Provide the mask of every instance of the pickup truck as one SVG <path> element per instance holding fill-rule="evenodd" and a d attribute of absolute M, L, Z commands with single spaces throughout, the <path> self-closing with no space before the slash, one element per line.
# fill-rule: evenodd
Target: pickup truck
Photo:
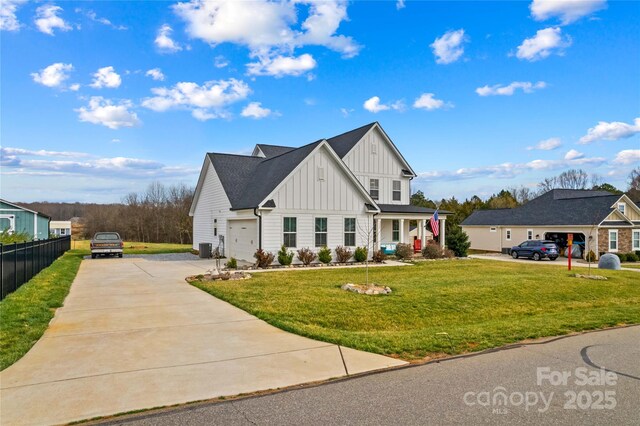
<path fill-rule="evenodd" d="M 91 258 L 94 259 L 99 255 L 109 256 L 116 255 L 121 258 L 123 257 L 123 250 L 124 244 L 118 233 L 114 232 L 97 232 L 90 242 Z"/>

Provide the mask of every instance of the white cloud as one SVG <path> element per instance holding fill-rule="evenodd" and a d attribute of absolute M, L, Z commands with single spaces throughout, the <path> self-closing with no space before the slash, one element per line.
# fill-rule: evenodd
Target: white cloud
<path fill-rule="evenodd" d="M 564 25 L 574 22 L 583 17 L 591 14 L 606 7 L 606 0 L 533 0 L 530 6 L 531 13 L 533 18 L 538 21 L 543 21 L 555 17 L 561 20 Z"/>
<path fill-rule="evenodd" d="M 40 32 L 50 35 L 54 35 L 54 29 L 58 29 L 61 31 L 68 31 L 72 29 L 62 18 L 57 15 L 63 11 L 61 7 L 51 4 L 41 6 L 36 9 L 36 16 L 35 23 Z"/>
<path fill-rule="evenodd" d="M 278 77 L 282 77 L 287 75 L 292 76 L 299 76 L 315 68 L 317 64 L 314 58 L 309 54 L 303 54 L 297 57 L 293 56 L 292 57 L 278 56 L 272 58 L 266 57 L 259 58 L 259 61 L 247 64 L 247 74 L 252 75 L 268 75 Z"/>
<path fill-rule="evenodd" d="M 565 155 L 564 158 L 566 160 L 574 160 L 585 157 L 584 156 L 584 154 L 574 149 L 570 149 Z"/>
<path fill-rule="evenodd" d="M 396 2 L 396 6 L 397 10 L 398 10 L 402 9 L 406 7 L 405 2 L 405 0 L 397 0 Z"/>
<path fill-rule="evenodd" d="M 16 13 L 17 9 L 28 0 L 2 0 L 0 3 L 0 31 L 17 31 L 20 29 L 21 25 L 17 18 Z"/>
<path fill-rule="evenodd" d="M 249 118 L 259 119 L 267 117 L 273 113 L 270 109 L 261 107 L 261 102 L 251 102 L 242 110 L 241 115 L 244 117 L 251 117 Z"/>
<path fill-rule="evenodd" d="M 524 59 L 530 61 L 535 61 L 546 58 L 553 53 L 560 55 L 564 54 L 564 48 L 570 46 L 572 42 L 569 36 L 563 36 L 561 28 L 557 27 L 551 27 L 537 31 L 535 36 L 524 40 L 522 44 L 517 49 L 516 56 L 520 59 Z"/>
<path fill-rule="evenodd" d="M 491 178 L 510 179 L 521 174 L 534 171 L 550 170 L 554 170 L 579 167 L 596 167 L 606 163 L 606 159 L 601 157 L 595 157 L 591 158 L 579 157 L 580 158 L 553 160 L 535 160 L 524 163 L 505 163 L 481 167 L 461 168 L 454 171 L 431 171 L 418 173 L 418 179 L 429 181 L 438 180 L 454 180 L 478 178 Z"/>
<path fill-rule="evenodd" d="M 98 69 L 96 73 L 93 74 L 94 79 L 90 86 L 94 88 L 118 88 L 121 84 L 121 79 L 120 75 L 116 73 L 113 66 L 109 66 Z"/>
<path fill-rule="evenodd" d="M 533 93 L 535 90 L 545 88 L 546 84 L 543 80 L 536 83 L 528 82 L 513 82 L 506 86 L 499 84 L 491 86 L 486 85 L 475 90 L 476 93 L 481 96 L 490 96 L 494 95 L 511 96 L 520 88 L 524 93 Z"/>
<path fill-rule="evenodd" d="M 455 31 L 452 30 L 447 32 L 442 36 L 438 38 L 430 45 L 436 58 L 436 63 L 443 64 L 448 64 L 457 61 L 464 53 L 463 43 L 467 41 L 467 37 L 465 35 L 464 29 L 460 29 Z"/>
<path fill-rule="evenodd" d="M 434 98 L 435 95 L 432 93 L 423 93 L 420 97 L 415 100 L 413 107 L 419 109 L 434 110 L 439 109 L 445 106 L 445 102 L 441 100 Z"/>
<path fill-rule="evenodd" d="M 159 162 L 151 160 L 125 157 L 111 157 L 93 158 L 90 154 L 77 152 L 61 153 L 46 150 L 32 151 L 16 148 L 0 148 L 2 154 L 3 175 L 50 176 L 78 175 L 87 176 L 102 176 L 110 178 L 151 178 L 172 177 L 192 175 L 198 171 L 197 167 L 167 166 Z M 34 155 L 45 157 L 54 157 L 59 156 L 64 153 L 68 159 L 61 160 L 49 159 L 28 159 L 22 158 Z M 4 154 L 11 151 L 11 154 Z M 39 154 L 30 154 L 34 152 Z"/>
<path fill-rule="evenodd" d="M 69 90 L 74 91 L 78 91 L 80 89 L 81 85 L 77 83 L 76 83 L 69 85 Z"/>
<path fill-rule="evenodd" d="M 141 121 L 138 118 L 136 113 L 129 110 L 133 104 L 128 100 L 124 100 L 116 104 L 109 100 L 102 97 L 91 97 L 87 107 L 81 107 L 75 111 L 78 112 L 80 121 L 93 123 L 102 125 L 114 130 L 123 127 L 132 127 L 140 125 Z"/>
<path fill-rule="evenodd" d="M 387 104 L 383 104 L 378 96 L 374 96 L 364 102 L 363 107 L 367 110 L 371 112 L 376 113 L 381 111 L 390 110 L 405 111 L 406 107 L 403 101 L 401 100 L 396 101 L 388 105 Z M 344 108 L 343 113 L 344 115 Z"/>
<path fill-rule="evenodd" d="M 64 81 L 68 79 L 69 77 L 68 73 L 73 70 L 73 64 L 55 63 L 50 65 L 36 73 L 30 73 L 35 82 L 48 87 L 59 88 L 63 86 Z"/>
<path fill-rule="evenodd" d="M 561 146 L 562 144 L 560 138 L 548 138 L 550 139 L 543 140 L 534 146 L 531 146 L 527 147 L 527 150 L 553 150 Z"/>
<path fill-rule="evenodd" d="M 341 107 L 340 111 L 343 116 L 344 117 L 346 118 L 347 117 L 352 113 L 354 112 L 354 109 L 342 108 Z"/>
<path fill-rule="evenodd" d="M 62 151 L 36 150 L 31 150 L 20 148 L 4 147 L 0 147 L 0 153 L 4 156 L 30 156 L 53 157 L 89 157 L 90 155 L 85 153 L 69 151 Z"/>
<path fill-rule="evenodd" d="M 186 22 L 188 34 L 193 38 L 200 39 L 212 45 L 228 42 L 247 46 L 253 54 L 269 52 L 274 49 L 280 52 L 292 52 L 295 48 L 307 45 L 320 45 L 339 52 L 345 57 L 352 57 L 358 54 L 361 47 L 350 37 L 336 34 L 340 23 L 347 20 L 347 1 L 338 0 L 315 2 L 274 2 L 266 0 L 259 0 L 248 2 L 223 0 L 193 1 L 179 3 L 173 6 L 175 13 Z M 308 6 L 307 17 L 300 25 L 300 30 L 292 27 L 297 23 L 297 7 Z"/>
<path fill-rule="evenodd" d="M 617 140 L 631 137 L 636 134 L 640 133 L 640 117 L 635 119 L 633 124 L 629 124 L 621 122 L 607 122 L 601 121 L 594 127 L 588 129 L 587 135 L 580 138 L 579 143 L 582 144 L 587 144 L 601 140 Z"/>
<path fill-rule="evenodd" d="M 159 29 L 156 37 L 154 42 L 157 47 L 161 52 L 170 53 L 174 53 L 183 49 L 183 47 L 178 43 L 174 41 L 171 37 L 173 30 L 168 24 L 163 24 Z"/>
<path fill-rule="evenodd" d="M 159 81 L 163 81 L 165 80 L 165 76 L 162 72 L 160 68 L 149 69 L 145 74 L 145 75 L 150 77 L 154 80 Z"/>
<path fill-rule="evenodd" d="M 634 149 L 636 150 L 630 149 L 632 150 L 624 150 L 619 152 L 613 162 L 617 164 L 629 165 L 630 164 L 636 164 L 636 165 L 640 163 L 640 149 Z"/>
<path fill-rule="evenodd" d="M 112 28 L 118 30 L 125 30 L 129 29 L 126 26 L 122 25 L 116 25 L 112 23 L 109 19 L 101 17 L 98 17 L 96 13 L 94 11 L 90 10 L 86 13 L 86 14 L 89 19 L 93 21 Z"/>
<path fill-rule="evenodd" d="M 219 55 L 214 58 L 214 66 L 217 68 L 223 68 L 228 66 L 229 64 L 228 60 L 222 55 Z"/>
<path fill-rule="evenodd" d="M 232 78 L 228 80 L 210 81 L 201 85 L 191 82 L 180 82 L 170 88 L 162 87 L 152 89 L 153 97 L 147 98 L 142 102 L 142 106 L 158 112 L 179 108 L 190 110 L 195 118 L 202 121 L 217 118 L 225 118 L 230 115 L 223 110 L 230 104 L 246 99 L 251 90 L 247 84 L 240 80 Z"/>

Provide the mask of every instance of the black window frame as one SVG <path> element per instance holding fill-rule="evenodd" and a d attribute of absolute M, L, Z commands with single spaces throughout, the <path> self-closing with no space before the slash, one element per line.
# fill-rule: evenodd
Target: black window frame
<path fill-rule="evenodd" d="M 297 243 L 297 217 L 283 217 L 283 245 L 288 248 L 295 248 Z M 293 230 L 291 230 L 291 225 L 293 222 Z"/>
<path fill-rule="evenodd" d="M 392 219 L 392 242 L 399 242 L 400 240 L 400 231 L 401 233 L 400 226 L 400 220 L 396 219 Z M 397 224 L 397 230 L 396 228 L 395 230 L 396 226 Z M 397 236 L 396 238 L 396 234 L 397 232 Z"/>
<path fill-rule="evenodd" d="M 314 238 L 315 248 L 319 248 L 327 246 L 328 238 L 328 218 L 324 217 L 316 217 L 314 221 Z M 322 230 L 322 222 L 320 222 L 320 228 L 318 221 L 324 221 L 324 230 Z M 319 238 L 324 238 L 324 242 L 320 241 L 319 243 Z"/>
<path fill-rule="evenodd" d="M 344 218 L 344 239 L 343 237 L 345 247 L 356 247 L 356 218 L 349 217 L 351 218 Z"/>
<path fill-rule="evenodd" d="M 380 180 L 381 179 L 374 178 L 370 178 L 369 187 L 369 191 L 370 195 L 373 200 L 377 201 L 379 200 Z M 374 190 L 373 185 L 374 181 L 376 183 L 376 187 Z"/>
<path fill-rule="evenodd" d="M 401 201 L 402 197 L 401 195 L 402 193 L 402 181 L 400 180 L 393 180 L 392 183 L 392 201 Z M 399 187 L 397 190 L 395 187 L 396 181 L 399 185 Z"/>

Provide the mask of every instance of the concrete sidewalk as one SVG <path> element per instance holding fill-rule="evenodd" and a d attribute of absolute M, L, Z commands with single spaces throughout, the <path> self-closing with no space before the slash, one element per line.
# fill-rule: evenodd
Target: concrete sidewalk
<path fill-rule="evenodd" d="M 211 266 L 211 262 L 155 262 L 142 259 L 98 259 L 83 261 L 63 308 L 59 309 L 45 334 L 20 361 L 0 373 L 0 393 L 1 421 L 3 425 L 26 424 L 57 424 L 129 411 L 283 387 L 400 365 L 404 362 L 305 338 L 282 331 L 233 306 L 195 288 L 183 281 L 186 276 L 202 273 Z"/>

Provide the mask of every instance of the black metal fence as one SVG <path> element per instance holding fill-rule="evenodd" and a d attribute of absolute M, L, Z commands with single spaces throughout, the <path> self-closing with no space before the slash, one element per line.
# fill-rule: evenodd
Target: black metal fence
<path fill-rule="evenodd" d="M 3 300 L 7 295 L 16 290 L 23 284 L 27 282 L 42 270 L 50 265 L 59 257 L 71 247 L 71 236 L 28 242 L 9 244 L 0 244 L 0 273 L 1 277 L 0 286 L 1 287 L 0 300 Z"/>

